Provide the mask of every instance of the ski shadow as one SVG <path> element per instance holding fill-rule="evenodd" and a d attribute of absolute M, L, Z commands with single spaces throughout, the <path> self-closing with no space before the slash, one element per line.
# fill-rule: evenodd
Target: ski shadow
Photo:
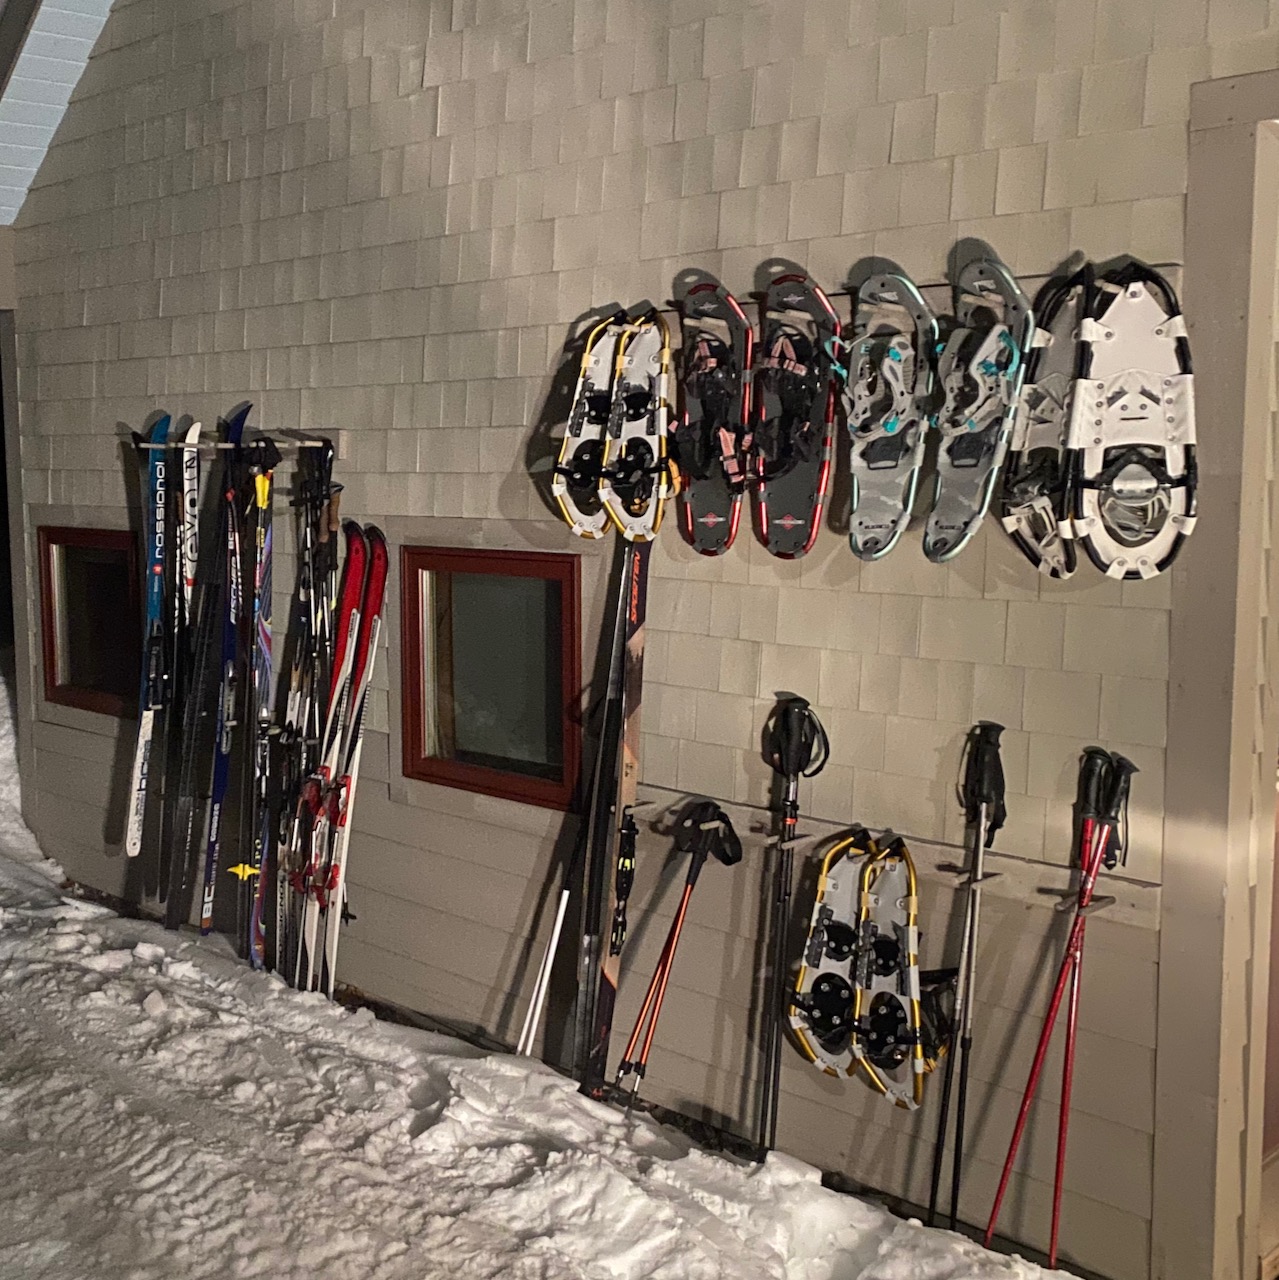
<path fill-rule="evenodd" d="M 511 495 L 517 509 L 527 514 L 526 478 L 531 479 L 537 496 L 545 510 L 559 519 L 562 515 L 551 491 L 552 477 L 562 443 L 562 430 L 568 422 L 581 367 L 582 358 L 589 335 L 596 326 L 620 312 L 637 313 L 650 305 L 627 309 L 615 301 L 590 309 L 573 321 L 550 378 L 550 383 L 525 445 L 523 473 L 515 472 L 507 483 L 518 487 L 518 492 Z"/>

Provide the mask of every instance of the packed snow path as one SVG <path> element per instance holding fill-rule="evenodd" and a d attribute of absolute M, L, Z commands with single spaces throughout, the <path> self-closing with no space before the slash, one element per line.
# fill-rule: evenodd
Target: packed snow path
<path fill-rule="evenodd" d="M 986 1253 L 966 1240 L 895 1219 L 879 1208 L 823 1189 L 814 1170 L 782 1157 L 756 1168 L 700 1152 L 678 1135 L 579 1096 L 571 1083 L 524 1059 L 482 1053 L 451 1039 L 377 1022 L 367 1011 L 351 1013 L 247 970 L 217 949 L 63 895 L 17 816 L 10 736 L 0 727 L 0 903 L 0 1277 L 184 1280 L 188 1277 L 433 1278 L 715 1280 L 948 1280 L 1040 1277 L 1039 1267 Z"/>

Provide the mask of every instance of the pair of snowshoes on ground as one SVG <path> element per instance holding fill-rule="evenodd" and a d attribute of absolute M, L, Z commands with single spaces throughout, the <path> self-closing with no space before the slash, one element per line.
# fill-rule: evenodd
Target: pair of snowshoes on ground
<path fill-rule="evenodd" d="M 727 550 L 736 536 L 744 493 L 752 489 L 758 536 L 772 555 L 792 560 L 808 552 L 817 536 L 829 477 L 833 441 L 834 377 L 839 358 L 840 322 L 826 295 L 810 278 L 798 273 L 778 276 L 767 289 L 762 307 L 759 343 L 738 301 L 721 285 L 709 281 L 694 286 L 680 302 L 683 335 L 682 414 L 674 436 L 681 477 L 681 527 L 687 541 L 702 554 L 717 555 Z"/>
<path fill-rule="evenodd" d="M 587 337 L 567 428 L 552 479 L 552 492 L 573 533 L 586 538 L 601 538 L 611 522 L 628 541 L 645 542 L 655 537 L 674 483 L 668 459 L 670 342 L 666 321 L 653 309 L 633 320 L 623 311 L 597 325 Z"/>
<path fill-rule="evenodd" d="M 1157 272 L 1141 263 L 1133 262 L 1099 275 L 1089 263 L 1071 276 L 1049 280 L 1035 301 L 1040 327 L 1019 405 L 1003 490 L 1001 521 L 1021 550 L 1040 571 L 1057 580 L 1069 577 L 1077 566 L 1076 543 L 1108 577 L 1127 580 L 1151 578 L 1169 566 L 1195 524 L 1197 475 L 1192 371 L 1185 324 L 1172 286 Z"/>
<path fill-rule="evenodd" d="M 806 1057 L 827 1074 L 848 1077 L 862 1070 L 873 1087 L 900 1107 L 913 1110 L 923 1101 L 924 1077 L 948 1049 L 955 969 L 920 974 L 916 868 L 904 841 L 888 833 L 879 841 L 863 828 L 856 829 L 832 846 L 823 861 L 812 919 L 787 1017 L 797 1044 Z"/>
<path fill-rule="evenodd" d="M 844 398 L 851 448 L 852 492 L 849 535 L 852 551 L 864 560 L 879 560 L 895 547 L 911 519 L 930 424 L 936 427 L 939 439 L 931 509 L 923 536 L 924 554 L 935 562 L 948 561 L 966 546 L 986 513 L 1005 454 L 1033 324 L 1029 303 L 1004 264 L 985 258 L 965 265 L 955 281 L 955 316 L 947 319 L 940 342 L 938 321 L 915 285 L 901 273 L 875 275 L 860 286 L 855 297 Z"/>

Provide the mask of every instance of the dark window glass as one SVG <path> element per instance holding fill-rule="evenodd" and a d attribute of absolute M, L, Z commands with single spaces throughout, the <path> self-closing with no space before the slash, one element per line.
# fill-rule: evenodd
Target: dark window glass
<path fill-rule="evenodd" d="M 577 732 L 568 710 L 578 681 L 577 564 L 576 557 L 407 547 L 403 554 L 405 701 L 405 772 L 410 776 L 559 807 L 567 804 L 575 776 Z"/>
<path fill-rule="evenodd" d="M 49 701 L 113 715 L 128 715 L 136 704 L 140 662 L 139 587 L 134 536 L 124 531 L 45 527 L 39 529 L 42 637 L 45 697 Z"/>

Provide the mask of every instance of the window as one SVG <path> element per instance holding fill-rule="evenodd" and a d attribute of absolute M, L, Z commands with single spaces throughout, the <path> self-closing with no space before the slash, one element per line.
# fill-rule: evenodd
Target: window
<path fill-rule="evenodd" d="M 45 700 L 123 718 L 136 707 L 140 664 L 140 598 L 136 541 L 129 531 L 52 527 L 42 527 L 37 530 L 40 561 L 40 593 Z"/>
<path fill-rule="evenodd" d="M 580 733 L 573 711 L 579 691 L 579 560 L 573 555 L 408 547 L 402 550 L 403 772 L 410 777 L 555 808 L 569 807 L 577 775 Z"/>

